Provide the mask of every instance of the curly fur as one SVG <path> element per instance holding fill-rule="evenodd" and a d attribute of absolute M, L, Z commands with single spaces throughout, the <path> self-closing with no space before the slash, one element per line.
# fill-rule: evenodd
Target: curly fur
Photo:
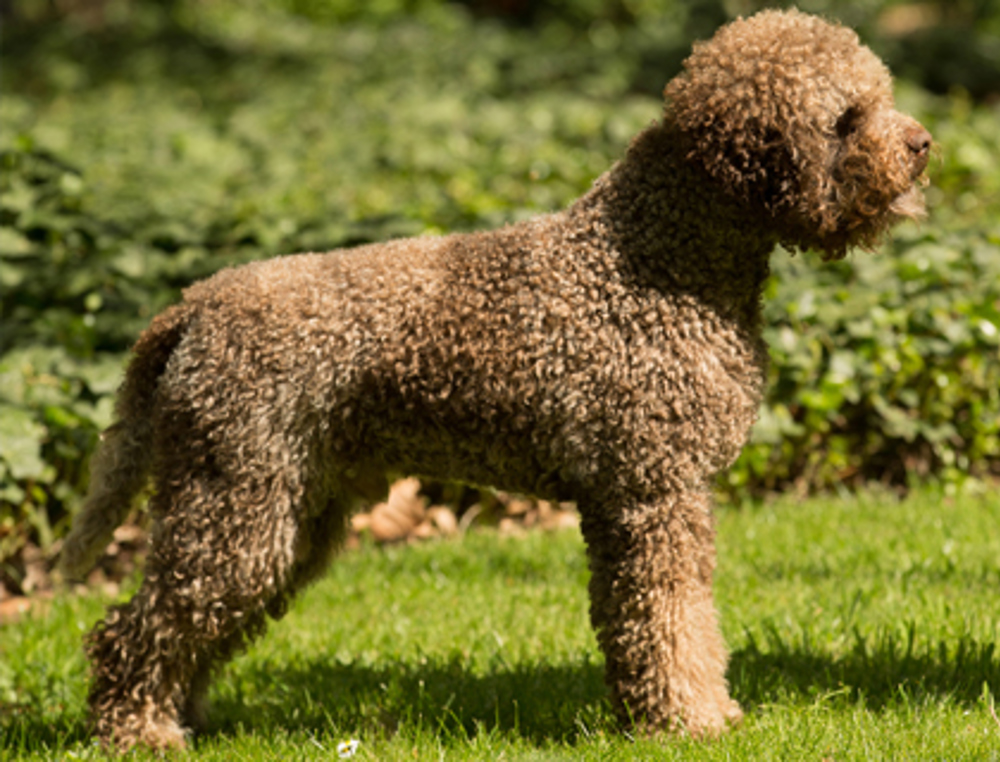
<path fill-rule="evenodd" d="M 138 342 L 118 402 L 119 423 L 108 433 L 95 464 L 92 492 L 63 553 L 67 574 L 87 570 L 150 471 L 156 487 L 149 506 L 154 525 L 144 584 L 131 601 L 113 608 L 87 639 L 94 672 L 90 699 L 99 738 L 117 746 L 183 747 L 186 729 L 201 722 L 210 671 L 264 630 L 266 616 L 280 616 L 292 594 L 319 574 L 342 539 L 352 505 L 384 492 L 386 471 L 487 485 L 578 503 L 591 566 L 591 618 L 606 659 L 606 678 L 620 718 L 648 730 L 683 729 L 694 735 L 715 734 L 741 715 L 725 684 L 726 653 L 710 591 L 716 556 L 709 490 L 714 476 L 738 457 L 762 398 L 768 354 L 761 338 L 761 296 L 775 244 L 841 258 L 851 246 L 872 247 L 895 221 L 921 212 L 918 181 L 926 164 L 931 135 L 893 108 L 890 74 L 852 31 L 797 12 L 765 12 L 722 28 L 711 41 L 697 44 L 681 75 L 667 85 L 665 115 L 635 138 L 624 158 L 567 210 L 492 232 L 403 240 L 338 252 L 291 256 L 224 271 L 186 291 L 183 302 L 156 318 Z"/>

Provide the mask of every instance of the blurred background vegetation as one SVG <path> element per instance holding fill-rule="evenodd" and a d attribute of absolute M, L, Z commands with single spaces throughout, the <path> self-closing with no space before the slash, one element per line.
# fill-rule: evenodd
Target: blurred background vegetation
<path fill-rule="evenodd" d="M 766 5 L 750 0 L 128 0 L 0 0 L 0 564 L 0 579 L 9 591 L 24 588 L 22 551 L 54 553 L 87 484 L 86 460 L 110 417 L 128 348 L 153 314 L 178 298 L 182 287 L 227 265 L 294 251 L 324 250 L 402 235 L 489 227 L 566 205 L 622 154 L 630 136 L 659 115 L 662 86 L 678 71 L 693 39 L 707 37 L 723 22 Z M 857 253 L 844 262 L 823 266 L 816 257 L 777 254 L 766 311 L 773 359 L 771 392 L 750 446 L 718 489 L 731 500 L 781 490 L 851 489 L 875 480 L 903 488 L 928 480 L 956 490 L 1000 476 L 1000 0 L 941 0 L 926 2 L 802 0 L 798 6 L 851 24 L 897 74 L 899 107 L 917 116 L 936 136 L 927 222 L 904 226 L 879 255 Z"/>

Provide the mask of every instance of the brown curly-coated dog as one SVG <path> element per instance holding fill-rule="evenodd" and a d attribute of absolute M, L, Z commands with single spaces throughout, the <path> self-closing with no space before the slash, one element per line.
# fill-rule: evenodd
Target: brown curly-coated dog
<path fill-rule="evenodd" d="M 623 159 L 567 210 L 492 232 L 409 239 L 332 253 L 291 256 L 224 271 L 188 289 L 183 302 L 158 316 L 139 340 L 118 399 L 119 423 L 109 430 L 94 464 L 92 493 L 63 552 L 66 572 L 79 573 L 93 563 L 148 475 L 155 479 L 151 549 L 143 585 L 131 602 L 114 607 L 88 638 L 94 678 L 90 698 L 99 737 L 116 746 L 183 747 L 187 727 L 198 724 L 211 672 L 283 612 L 290 597 L 319 574 L 344 536 L 351 505 L 384 493 L 386 471 L 461 481 L 578 502 L 591 570 L 591 618 L 606 659 L 606 679 L 621 720 L 651 731 L 682 728 L 693 735 L 714 734 L 742 716 L 724 680 L 727 659 L 710 590 L 715 560 L 710 494 L 713 477 L 738 456 L 761 402 L 768 352 L 761 338 L 761 299 L 772 248 L 817 249 L 826 258 L 841 258 L 851 246 L 872 247 L 895 221 L 922 214 L 920 183 L 932 138 L 916 121 L 894 110 L 890 73 L 850 30 L 801 13 L 768 11 L 733 23 L 694 48 L 683 73 L 667 85 L 664 115 L 635 138 Z"/>

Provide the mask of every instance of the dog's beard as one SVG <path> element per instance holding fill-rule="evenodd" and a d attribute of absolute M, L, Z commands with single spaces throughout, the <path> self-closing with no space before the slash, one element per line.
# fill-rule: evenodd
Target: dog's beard
<path fill-rule="evenodd" d="M 814 247 L 820 250 L 822 258 L 827 262 L 844 258 L 851 249 L 857 248 L 868 251 L 874 251 L 883 243 L 892 227 L 905 220 L 919 220 L 927 215 L 922 187 L 926 182 L 921 178 L 893 199 L 882 211 L 872 214 L 860 215 L 853 209 L 842 217 L 836 217 L 838 225 L 831 230 L 825 230 L 817 234 L 800 234 L 781 241 L 784 245 L 802 249 Z"/>
<path fill-rule="evenodd" d="M 923 193 L 918 184 L 914 184 L 906 191 L 895 198 L 887 211 L 898 220 L 907 219 L 919 220 L 926 216 L 926 207 Z"/>

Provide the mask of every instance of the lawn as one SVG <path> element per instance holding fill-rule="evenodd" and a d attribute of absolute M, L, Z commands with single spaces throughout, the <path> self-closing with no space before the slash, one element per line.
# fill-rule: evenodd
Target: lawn
<path fill-rule="evenodd" d="M 190 759 L 336 759 L 338 742 L 359 739 L 356 759 L 401 760 L 424 759 L 1000 759 L 1000 723 L 992 712 L 1000 671 L 995 651 L 1000 625 L 994 598 L 1000 583 L 1000 498 L 996 492 L 950 499 L 925 490 L 903 501 L 877 492 L 855 497 L 790 500 L 720 511 L 717 599 L 731 653 L 730 684 L 748 715 L 742 727 L 718 741 L 698 743 L 685 739 L 635 740 L 616 733 L 602 682 L 602 660 L 587 621 L 586 566 L 582 541 L 575 531 L 514 537 L 483 531 L 460 539 L 384 549 L 368 547 L 346 553 L 257 646 L 226 667 L 214 687 L 211 731 L 195 742 Z M 60 598 L 21 623 L 0 627 L 0 759 L 101 758 L 85 734 L 86 669 L 79 640 L 107 603 L 95 597 Z"/>

